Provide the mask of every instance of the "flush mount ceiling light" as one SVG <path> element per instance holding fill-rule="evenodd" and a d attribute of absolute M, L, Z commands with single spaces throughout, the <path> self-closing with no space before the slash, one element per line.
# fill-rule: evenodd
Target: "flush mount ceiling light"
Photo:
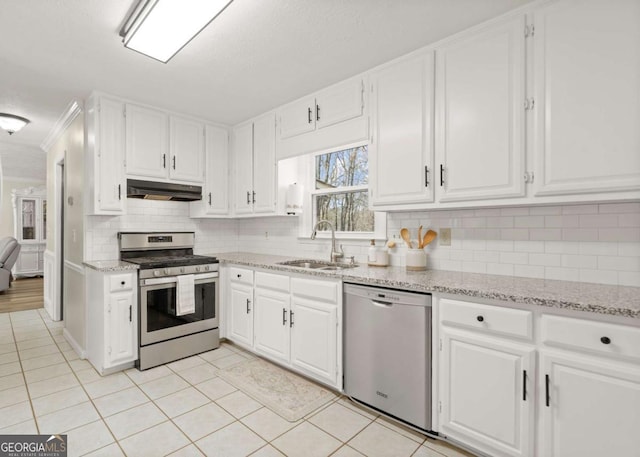
<path fill-rule="evenodd" d="M 140 0 L 127 20 L 120 33 L 125 47 L 136 51 L 160 61 L 166 63 L 230 4 L 232 0 Z"/>
<path fill-rule="evenodd" d="M 6 131 L 11 135 L 16 132 L 17 132 L 30 122 L 29 120 L 23 117 L 15 115 L 4 113 L 0 113 L 0 127 Z"/>

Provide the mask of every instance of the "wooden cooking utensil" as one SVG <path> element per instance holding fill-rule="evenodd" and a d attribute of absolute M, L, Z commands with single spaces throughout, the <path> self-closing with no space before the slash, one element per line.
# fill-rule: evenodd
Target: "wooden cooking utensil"
<path fill-rule="evenodd" d="M 432 230 L 428 230 L 424 237 L 422 241 L 422 247 L 426 247 L 429 244 L 437 237 L 437 233 L 436 232 Z"/>
<path fill-rule="evenodd" d="M 423 226 L 421 225 L 418 230 L 418 248 L 421 249 L 423 248 L 422 235 L 422 230 Z"/>
<path fill-rule="evenodd" d="M 412 247 L 409 230 L 406 228 L 402 228 L 400 232 L 400 234 L 402 238 L 410 249 L 412 248 Z"/>

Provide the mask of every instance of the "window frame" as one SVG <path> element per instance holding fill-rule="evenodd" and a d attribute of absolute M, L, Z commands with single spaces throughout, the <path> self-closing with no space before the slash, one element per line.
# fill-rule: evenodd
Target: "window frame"
<path fill-rule="evenodd" d="M 369 169 L 367 177 L 367 184 L 323 189 L 316 189 L 315 163 L 318 156 L 366 146 L 367 150 L 368 166 L 370 165 L 369 152 L 369 143 L 357 143 L 319 151 L 309 154 L 304 158 L 306 162 L 306 181 L 309 191 L 305 193 L 304 209 L 299 227 L 299 238 L 310 239 L 311 233 L 316 223 L 316 196 L 363 191 L 368 193 L 369 202 L 368 209 L 374 212 L 374 231 L 363 232 L 335 231 L 336 239 L 355 240 L 386 240 L 386 233 L 387 217 L 386 212 L 373 211 L 370 202 L 371 195 Z M 325 228 L 317 231 L 317 239 L 331 239 L 331 231 Z"/>

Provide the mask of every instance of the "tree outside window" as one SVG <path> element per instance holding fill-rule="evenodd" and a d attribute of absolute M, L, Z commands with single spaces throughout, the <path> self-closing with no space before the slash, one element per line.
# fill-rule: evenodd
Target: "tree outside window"
<path fill-rule="evenodd" d="M 324 219 L 328 220 L 335 225 L 336 231 L 343 232 L 374 232 L 374 213 L 368 209 L 368 156 L 367 145 L 315 156 L 315 189 L 313 193 L 315 222 Z"/>

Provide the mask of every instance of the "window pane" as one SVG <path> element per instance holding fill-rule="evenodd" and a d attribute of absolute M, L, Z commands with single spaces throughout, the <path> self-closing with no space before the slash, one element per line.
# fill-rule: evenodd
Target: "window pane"
<path fill-rule="evenodd" d="M 333 188 L 347 186 L 363 185 L 368 183 L 368 157 L 367 146 L 362 146 L 354 148 L 336 152 L 320 155 L 316 157 L 316 173 L 315 171 L 316 183 L 315 188 L 320 189 Z"/>
<path fill-rule="evenodd" d="M 354 232 L 370 232 L 374 231 L 374 213 L 368 209 L 368 191 L 356 191 L 358 192 L 339 193 L 324 195 L 316 195 L 316 221 L 324 219 L 328 220 L 334 224 L 337 231 Z"/>

